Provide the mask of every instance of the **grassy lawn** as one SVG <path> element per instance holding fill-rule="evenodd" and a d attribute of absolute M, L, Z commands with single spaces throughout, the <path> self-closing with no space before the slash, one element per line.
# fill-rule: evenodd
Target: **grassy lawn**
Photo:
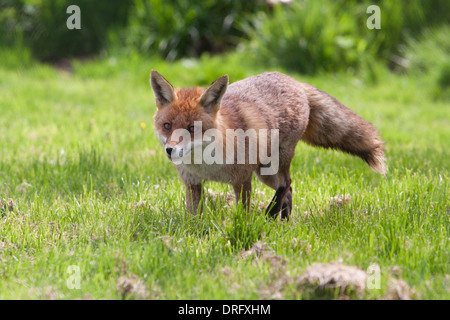
<path fill-rule="evenodd" d="M 302 299 L 343 296 L 337 289 L 329 294 L 301 284 L 301 277 L 313 263 L 340 263 L 366 271 L 371 264 L 378 264 L 381 272 L 379 289 L 349 290 L 344 295 L 357 299 L 378 299 L 402 296 L 424 299 L 450 299 L 449 232 L 450 106 L 448 102 L 431 100 L 427 79 L 411 78 L 380 71 L 377 82 L 344 75 L 313 77 L 292 76 L 328 92 L 376 126 L 386 144 L 389 171 L 385 177 L 375 174 L 361 160 L 338 152 L 318 149 L 299 143 L 291 170 L 294 194 L 293 216 L 290 222 L 266 221 L 263 209 L 274 195 L 271 190 L 254 179 L 253 214 L 246 214 L 226 198 L 231 186 L 207 182 L 204 190 L 211 189 L 202 218 L 188 216 L 184 206 L 184 187 L 171 163 L 167 160 L 153 130 L 154 101 L 148 81 L 150 68 L 158 70 L 176 86 L 206 85 L 222 74 L 229 73 L 231 82 L 266 70 L 246 66 L 239 56 L 182 61 L 171 64 L 135 56 L 102 58 L 94 61 L 74 62 L 71 73 L 33 62 L 26 57 L 4 51 L 0 64 L 0 198 L 11 201 L 0 206 L 0 299 L 73 299 L 77 298 L 110 299 Z M 79 289 L 73 278 L 79 274 Z"/>

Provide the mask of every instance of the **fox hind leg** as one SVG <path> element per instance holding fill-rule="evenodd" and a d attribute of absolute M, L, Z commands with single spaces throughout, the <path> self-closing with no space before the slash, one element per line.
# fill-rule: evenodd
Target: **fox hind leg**
<path fill-rule="evenodd" d="M 276 190 L 275 194 L 266 210 L 266 215 L 272 218 L 276 218 L 276 217 L 281 210 L 281 219 L 289 220 L 289 215 L 292 210 L 292 191 L 290 175 L 290 160 L 292 159 L 293 153 L 286 153 L 287 157 L 285 158 L 282 166 L 280 166 L 280 170 L 278 174 L 272 175 L 261 175 L 257 172 L 255 172 L 258 179 L 265 184 L 275 190 Z"/>
<path fill-rule="evenodd" d="M 289 220 L 289 215 L 292 209 L 292 189 L 290 185 L 290 181 L 289 174 L 287 178 L 285 178 L 281 175 L 261 175 L 256 173 L 257 178 L 262 182 L 276 191 L 276 192 L 266 210 L 266 215 L 275 218 L 281 209 L 281 218 Z M 285 184 L 289 181 L 289 185 Z"/>
<path fill-rule="evenodd" d="M 290 185 L 291 181 L 289 177 L 282 185 L 277 188 L 275 194 L 266 210 L 266 215 L 272 218 L 276 218 L 276 217 L 281 210 L 283 214 L 281 215 L 282 219 L 286 218 L 287 220 L 291 207 L 292 209 L 292 194 Z M 282 210 L 283 208 L 286 210 Z"/>
<path fill-rule="evenodd" d="M 281 211 L 281 218 L 282 220 L 285 219 L 288 221 L 289 221 L 289 216 L 292 210 L 292 187 L 289 187 L 289 190 L 283 203 Z"/>

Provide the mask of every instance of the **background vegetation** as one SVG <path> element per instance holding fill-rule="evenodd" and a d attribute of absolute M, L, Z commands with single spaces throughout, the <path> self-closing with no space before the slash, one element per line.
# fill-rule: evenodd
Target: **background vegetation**
<path fill-rule="evenodd" d="M 296 1 L 290 4 L 268 5 L 262 1 L 176 1 L 132 0 L 128 1 L 0 0 L 0 299 L 102 299 L 306 299 L 329 298 L 376 299 L 449 299 L 449 215 L 450 67 L 450 29 L 448 25 L 449 1 L 370 1 L 381 6 L 381 30 L 366 29 L 368 0 Z M 207 182 L 208 196 L 203 218 L 191 217 L 184 209 L 184 188 L 154 135 L 152 118 L 155 108 L 148 82 L 149 69 L 157 69 L 176 86 L 205 86 L 227 72 L 231 82 L 274 68 L 326 91 L 375 125 L 386 143 L 389 170 L 386 178 L 376 175 L 360 160 L 338 152 L 298 145 L 292 168 L 294 208 L 291 222 L 266 221 L 263 210 L 273 195 L 269 189 L 254 180 L 253 211 L 249 216 L 230 201 L 230 186 Z M 365 271 L 372 263 L 381 266 L 381 289 L 319 291 L 316 285 L 306 289 L 301 279 L 309 266 L 330 261 L 353 266 Z M 82 30 L 66 30 L 67 5 L 79 4 L 82 16 Z M 81 289 L 68 288 L 68 266 L 80 267 Z"/>
<path fill-rule="evenodd" d="M 188 0 L 177 1 L 173 0 L 78 1 L 60 0 L 0 0 L 0 45 L 29 48 L 35 58 L 45 61 L 57 61 L 72 57 L 86 57 L 114 50 L 126 55 L 134 52 L 149 56 L 157 55 L 168 61 L 189 57 L 198 58 L 205 54 L 215 54 L 238 50 L 255 65 L 264 65 L 307 74 L 342 71 L 352 73 L 364 74 L 369 78 L 376 78 L 376 65 L 380 63 L 398 72 L 419 72 L 425 68 L 434 69 L 435 96 L 439 97 L 447 92 L 450 68 L 446 58 L 449 52 L 448 27 L 450 4 L 447 0 L 378 1 L 360 0 L 297 0 L 286 4 L 280 3 L 270 5 L 263 0 L 238 1 L 230 0 L 219 1 L 213 0 L 199 2 Z M 78 4 L 82 11 L 82 29 L 78 31 L 68 30 L 65 23 L 68 16 L 66 9 L 71 4 Z M 367 6 L 377 4 L 383 13 L 381 29 L 375 31 L 364 27 L 368 17 Z M 436 61 L 431 53 L 425 57 L 417 51 L 429 46 L 413 45 L 420 40 L 434 43 L 440 58 Z M 419 57 L 428 60 L 424 62 L 413 61 Z M 425 67 L 426 63 L 434 66 Z"/>

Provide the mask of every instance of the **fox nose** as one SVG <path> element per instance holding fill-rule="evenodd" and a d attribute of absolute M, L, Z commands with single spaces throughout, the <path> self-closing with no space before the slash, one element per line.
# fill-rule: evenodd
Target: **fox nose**
<path fill-rule="evenodd" d="M 173 150 L 173 148 L 172 147 L 168 147 L 165 149 L 167 154 L 168 154 L 170 157 Z"/>

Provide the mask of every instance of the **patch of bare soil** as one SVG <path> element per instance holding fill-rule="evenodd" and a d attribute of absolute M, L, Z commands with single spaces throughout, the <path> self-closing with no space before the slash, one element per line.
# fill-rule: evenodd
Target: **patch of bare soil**
<path fill-rule="evenodd" d="M 14 199 L 9 198 L 7 199 L 2 199 L 0 202 L 0 216 L 2 216 L 6 214 L 8 212 L 13 212 L 14 210 L 15 204 L 13 200 Z"/>
<path fill-rule="evenodd" d="M 248 250 L 244 251 L 239 254 L 238 258 L 243 259 L 247 259 L 253 256 L 255 257 L 254 262 L 258 264 L 261 263 L 266 262 L 270 264 L 270 268 L 269 283 L 261 287 L 258 291 L 259 296 L 263 299 L 284 299 L 284 288 L 292 282 L 292 278 L 286 275 L 286 268 L 288 261 L 286 258 L 275 254 L 265 242 L 258 241 Z"/>
<path fill-rule="evenodd" d="M 130 296 L 134 296 L 140 299 L 147 299 L 150 297 L 150 293 L 147 290 L 142 280 L 138 278 L 135 274 L 130 274 L 127 276 L 123 276 L 119 278 L 116 287 L 117 291 L 122 295 L 122 300 Z"/>
<path fill-rule="evenodd" d="M 226 202 L 225 203 L 224 207 L 228 208 L 232 208 L 232 207 L 234 204 L 234 195 L 231 193 L 230 192 L 224 193 L 217 192 L 211 189 L 207 189 L 207 194 L 215 200 L 223 200 Z"/>
<path fill-rule="evenodd" d="M 352 199 L 350 195 L 348 194 L 344 194 L 346 195 L 340 195 L 333 197 L 331 197 L 330 202 L 330 206 L 333 207 L 341 207 L 349 203 L 351 200 Z"/>
<path fill-rule="evenodd" d="M 366 283 L 367 275 L 364 271 L 356 267 L 344 265 L 338 262 L 334 263 L 320 264 L 314 264 L 306 268 L 305 272 L 299 276 L 291 276 L 288 269 L 287 271 L 283 264 L 273 270 L 270 276 L 271 280 L 268 284 L 260 288 L 259 295 L 262 299 L 285 299 L 288 292 L 295 297 L 296 293 L 300 293 L 308 299 L 349 299 L 352 292 L 361 295 L 364 293 Z"/>
<path fill-rule="evenodd" d="M 335 292 L 338 290 L 340 298 L 346 298 L 346 295 L 352 291 L 354 291 L 359 294 L 363 294 L 365 289 L 366 281 L 368 276 L 364 271 L 356 267 L 344 265 L 340 263 L 336 262 L 335 263 L 319 264 L 314 264 L 306 268 L 305 273 L 298 278 L 296 282 L 298 286 L 307 288 L 317 292 Z"/>
<path fill-rule="evenodd" d="M 409 287 L 407 283 L 404 281 L 400 279 L 391 278 L 389 281 L 387 293 L 384 299 L 389 300 L 410 300 L 414 299 L 418 297 L 416 292 L 413 288 Z"/>
<path fill-rule="evenodd" d="M 270 263 L 272 267 L 278 268 L 282 267 L 287 263 L 287 259 L 283 257 L 277 255 L 269 248 L 268 244 L 264 242 L 258 241 L 253 246 L 253 247 L 248 250 L 244 251 L 239 254 L 239 258 L 246 259 L 252 256 L 256 258 L 256 262 L 262 261 Z"/>

